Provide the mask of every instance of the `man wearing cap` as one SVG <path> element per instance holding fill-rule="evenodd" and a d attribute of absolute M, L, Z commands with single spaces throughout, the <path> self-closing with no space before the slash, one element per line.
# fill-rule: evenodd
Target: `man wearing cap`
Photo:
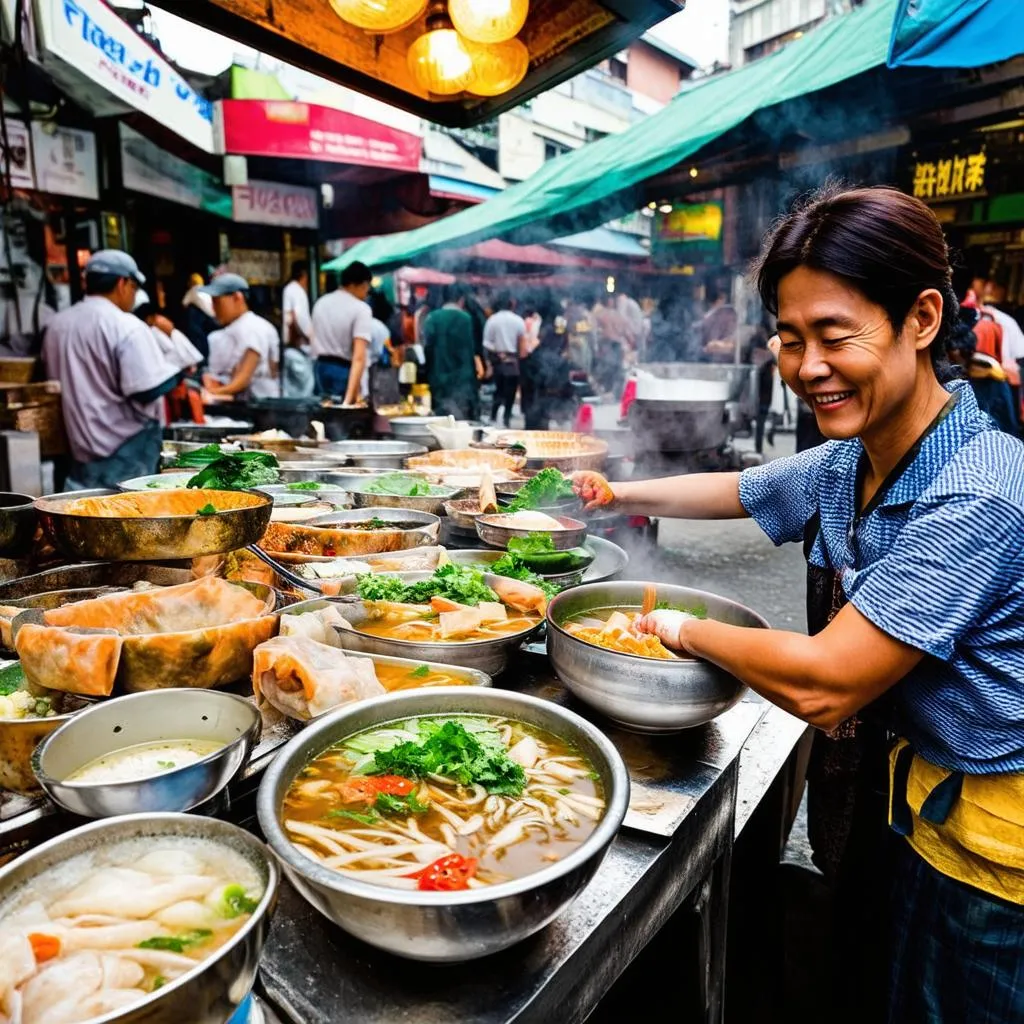
<path fill-rule="evenodd" d="M 126 479 L 156 472 L 161 446 L 160 399 L 179 382 L 180 369 L 167 361 L 148 327 L 131 314 L 139 287 L 145 280 L 133 258 L 121 250 L 102 250 L 92 255 L 85 266 L 85 299 L 55 316 L 46 329 L 42 352 L 48 375 L 61 383 L 63 415 L 72 457 L 67 483 L 69 489 L 110 487 Z"/>
<path fill-rule="evenodd" d="M 209 372 L 203 376 L 203 385 L 212 396 L 226 399 L 279 397 L 280 387 L 277 378 L 279 362 L 279 341 L 276 327 L 249 309 L 248 302 L 249 284 L 242 276 L 231 273 L 223 273 L 213 278 L 211 283 L 199 289 L 212 297 L 215 316 L 223 329 L 209 334 Z"/>
<path fill-rule="evenodd" d="M 315 375 L 318 394 L 329 396 L 342 396 L 345 404 L 355 404 L 360 398 L 363 371 L 368 364 L 368 351 L 373 334 L 373 316 L 367 301 L 372 281 L 372 272 L 365 264 L 355 261 L 341 272 L 340 288 L 318 299 L 312 310 L 313 340 L 311 350 L 315 363 Z"/>

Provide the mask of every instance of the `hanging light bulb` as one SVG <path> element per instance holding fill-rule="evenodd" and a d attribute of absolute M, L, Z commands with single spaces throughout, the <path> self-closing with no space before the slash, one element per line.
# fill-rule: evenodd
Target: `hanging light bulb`
<path fill-rule="evenodd" d="M 343 20 L 365 31 L 377 34 L 386 34 L 402 30 L 416 21 L 426 8 L 428 0 L 328 0 L 336 14 Z"/>
<path fill-rule="evenodd" d="M 510 90 L 520 83 L 526 75 L 529 65 L 529 53 L 527 48 L 519 39 L 513 39 L 490 46 L 466 41 L 466 47 L 471 56 L 476 76 L 467 91 L 480 96 L 498 96 Z"/>
<path fill-rule="evenodd" d="M 529 7 L 529 0 L 449 0 L 449 11 L 452 22 L 457 31 L 466 38 L 479 43 L 491 44 L 508 41 L 516 36 L 524 25 Z"/>
<path fill-rule="evenodd" d="M 444 0 L 430 0 L 426 21 L 426 32 L 417 38 L 409 49 L 407 57 L 410 72 L 416 84 L 422 91 L 442 95 L 453 95 L 468 89 L 476 76 L 473 61 L 464 41 L 453 28 Z"/>

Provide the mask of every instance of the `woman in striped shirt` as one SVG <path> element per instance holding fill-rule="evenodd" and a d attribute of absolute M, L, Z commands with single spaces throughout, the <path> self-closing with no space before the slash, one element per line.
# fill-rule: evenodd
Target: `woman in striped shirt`
<path fill-rule="evenodd" d="M 809 636 L 743 628 L 656 610 L 640 626 L 674 647 L 716 663 L 771 700 L 819 728 L 813 757 L 820 773 L 846 778 L 852 811 L 814 823 L 824 864 L 840 911 L 839 962 L 854 985 L 844 984 L 845 1019 L 896 1024 L 1004 1024 L 1024 1020 L 1024 446 L 982 414 L 966 381 L 952 380 L 944 354 L 957 314 L 946 243 L 939 224 L 926 205 L 890 188 L 826 189 L 796 209 L 771 233 L 756 271 L 765 306 L 778 316 L 779 373 L 812 409 L 828 444 L 738 474 L 708 474 L 610 485 L 596 474 L 577 474 L 576 489 L 591 506 L 613 502 L 627 512 L 692 518 L 754 518 L 775 543 L 804 541 L 809 567 Z"/>

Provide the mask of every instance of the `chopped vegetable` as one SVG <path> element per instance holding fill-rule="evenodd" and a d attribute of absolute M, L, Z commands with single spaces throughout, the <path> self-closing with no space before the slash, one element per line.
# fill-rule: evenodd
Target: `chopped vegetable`
<path fill-rule="evenodd" d="M 174 761 L 158 760 L 156 763 L 158 767 L 165 769 L 173 769 L 176 765 Z"/>
<path fill-rule="evenodd" d="M 703 619 L 707 618 L 708 612 L 706 605 L 700 604 L 688 607 L 683 605 L 666 600 L 661 600 L 656 603 L 655 610 L 673 610 L 682 611 L 696 618 Z"/>
<path fill-rule="evenodd" d="M 408 497 L 433 496 L 443 496 L 451 493 L 450 489 L 432 485 L 419 478 L 401 473 L 392 473 L 380 477 L 368 483 L 361 489 L 363 493 Z"/>
<path fill-rule="evenodd" d="M 475 875 L 478 863 L 476 858 L 467 858 L 458 853 L 447 855 L 430 864 L 420 871 L 408 876 L 418 879 L 418 888 L 422 891 L 458 891 L 468 889 L 470 879 Z"/>
<path fill-rule="evenodd" d="M 574 493 L 571 481 L 555 468 L 549 467 L 541 470 L 520 489 L 507 505 L 507 511 L 536 510 L 553 506 L 573 498 Z"/>
<path fill-rule="evenodd" d="M 545 580 L 530 569 L 519 555 L 512 553 L 507 553 L 490 566 L 490 573 L 532 584 L 543 590 L 548 598 L 555 596 L 561 590 L 558 586 Z"/>
<path fill-rule="evenodd" d="M 342 809 L 327 811 L 326 817 L 330 819 L 349 819 L 368 826 L 377 824 L 381 819 L 380 815 L 373 811 L 367 813 L 363 813 Z"/>
<path fill-rule="evenodd" d="M 33 954 L 37 963 L 42 963 L 61 955 L 61 942 L 58 937 L 39 933 L 31 933 L 27 936 L 32 948 Z"/>
<path fill-rule="evenodd" d="M 278 479 L 278 460 L 272 453 L 261 451 L 244 451 L 235 453 L 219 453 L 219 456 L 206 464 L 197 475 L 189 479 L 187 487 L 192 488 L 230 490 L 240 490 L 275 483 Z"/>
<path fill-rule="evenodd" d="M 324 486 L 320 483 L 315 481 L 303 481 L 286 484 L 286 489 L 294 491 L 315 491 L 320 489 Z"/>
<path fill-rule="evenodd" d="M 219 511 L 212 503 L 208 503 L 196 511 L 199 516 L 207 516 L 214 515 Z"/>
<path fill-rule="evenodd" d="M 372 803 L 382 794 L 393 796 L 405 796 L 411 793 L 415 786 L 414 782 L 409 778 L 393 775 L 370 777 L 355 777 L 347 779 L 339 790 L 343 803 Z"/>
<path fill-rule="evenodd" d="M 167 978 L 159 974 L 154 980 L 152 988 L 154 992 L 161 988 L 167 984 Z"/>
<path fill-rule="evenodd" d="M 26 683 L 26 678 L 20 662 L 13 662 L 0 669 L 0 695 L 8 696 L 23 688 Z"/>
<path fill-rule="evenodd" d="M 509 552 L 523 556 L 550 553 L 556 551 L 551 534 L 539 532 L 531 532 L 525 537 L 510 537 L 507 544 L 507 548 Z"/>
<path fill-rule="evenodd" d="M 211 938 L 213 933 L 208 929 L 198 929 L 175 936 L 156 936 L 138 943 L 136 948 L 168 951 L 181 954 L 187 949 L 193 946 L 203 944 Z"/>
<path fill-rule="evenodd" d="M 219 458 L 224 454 L 218 444 L 210 444 L 194 450 L 180 453 L 171 465 L 171 468 L 184 469 L 200 469 Z"/>
<path fill-rule="evenodd" d="M 374 805 L 376 810 L 388 813 L 411 814 L 420 814 L 425 813 L 430 809 L 428 804 L 421 803 L 412 793 L 404 797 L 382 792 L 377 795 Z"/>
<path fill-rule="evenodd" d="M 237 884 L 225 886 L 222 892 L 220 900 L 217 908 L 223 918 L 232 919 L 242 915 L 253 913 L 258 905 L 258 900 L 250 898 L 243 887 Z"/>
<path fill-rule="evenodd" d="M 439 723 L 436 719 L 432 724 L 435 730 L 422 742 L 403 742 L 389 749 L 376 751 L 370 772 L 374 774 L 392 773 L 414 778 L 421 778 L 431 773 L 445 776 L 465 785 L 477 783 L 494 794 L 520 795 L 525 785 L 525 775 L 523 767 L 508 757 L 503 745 L 481 742 L 481 734 L 468 731 L 462 722 L 450 719 Z"/>
<path fill-rule="evenodd" d="M 361 599 L 371 601 L 391 601 L 405 603 L 428 603 L 434 596 L 444 597 L 460 603 L 474 606 L 483 601 L 497 601 L 497 595 L 484 583 L 484 574 L 476 568 L 449 563 L 438 568 L 429 579 L 406 585 L 399 577 L 382 574 L 363 574 L 357 576 L 357 593 Z"/>
<path fill-rule="evenodd" d="M 409 672 L 409 676 L 416 678 L 424 678 L 430 675 L 431 670 L 428 665 L 424 664 Z"/>

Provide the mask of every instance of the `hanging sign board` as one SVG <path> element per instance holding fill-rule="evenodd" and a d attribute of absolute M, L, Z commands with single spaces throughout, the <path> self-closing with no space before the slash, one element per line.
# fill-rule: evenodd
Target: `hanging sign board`
<path fill-rule="evenodd" d="M 239 223 L 253 223 L 285 227 L 310 228 L 315 230 L 318 226 L 318 197 L 315 189 L 293 185 L 252 180 L 248 184 L 232 187 L 233 219 Z"/>

